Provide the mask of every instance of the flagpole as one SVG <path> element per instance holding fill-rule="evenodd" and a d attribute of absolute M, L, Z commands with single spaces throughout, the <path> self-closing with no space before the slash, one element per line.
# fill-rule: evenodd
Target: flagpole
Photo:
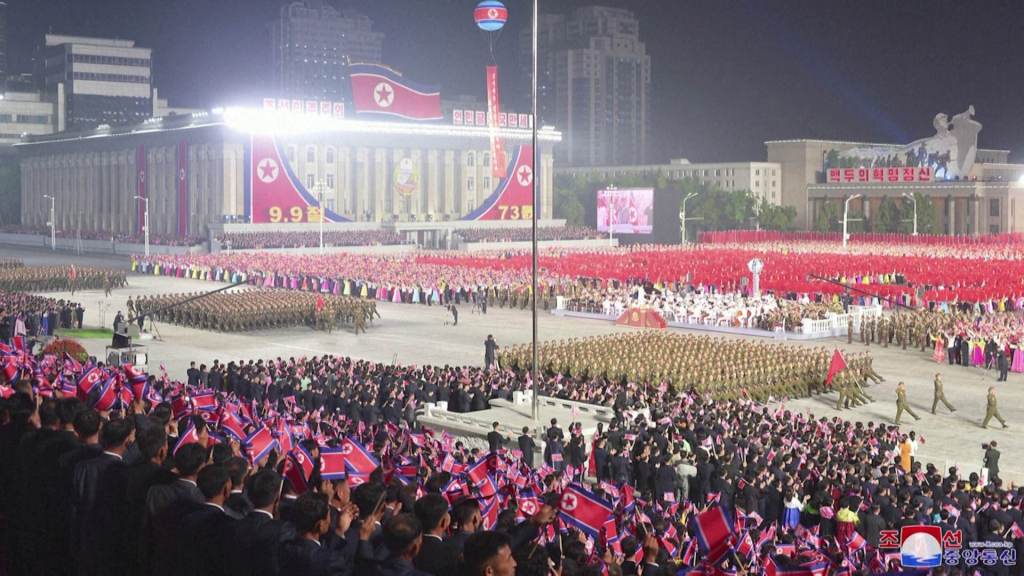
<path fill-rule="evenodd" d="M 531 368 L 532 390 L 532 408 L 533 420 L 539 424 L 540 420 L 539 402 L 538 353 L 538 281 L 537 277 L 538 267 L 538 246 L 537 235 L 539 202 L 537 193 L 538 169 L 538 139 L 537 134 L 539 118 L 538 113 L 538 21 L 539 13 L 538 4 L 539 0 L 533 0 L 532 35 L 532 146 L 532 159 L 533 175 L 531 188 L 533 201 L 531 242 L 532 252 L 532 271 L 531 276 L 532 298 L 531 316 L 532 324 L 532 359 Z"/>

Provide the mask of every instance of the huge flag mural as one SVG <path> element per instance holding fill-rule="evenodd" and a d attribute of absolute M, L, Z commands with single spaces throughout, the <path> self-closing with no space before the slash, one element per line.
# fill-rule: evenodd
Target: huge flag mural
<path fill-rule="evenodd" d="M 246 180 L 246 203 L 247 215 L 252 223 L 319 223 L 321 216 L 321 207 L 316 194 L 306 188 L 294 172 L 272 136 L 253 135 L 248 153 L 248 168 Z M 346 222 L 350 220 L 330 210 L 323 210 L 324 222 Z"/>
<path fill-rule="evenodd" d="M 321 213 L 321 207 L 316 193 L 306 188 L 293 170 L 275 137 L 268 135 L 253 135 L 247 151 L 246 194 L 246 214 L 252 223 L 318 223 Z M 499 180 L 494 190 L 473 210 L 460 219 L 466 221 L 497 220 L 531 220 L 534 205 L 532 198 L 532 187 L 535 176 L 532 145 L 521 145 L 516 147 L 507 165 L 506 177 Z M 323 210 L 325 222 L 349 222 L 349 219 L 331 210 Z M 396 168 L 390 176 L 395 180 L 386 190 L 400 189 L 404 172 Z M 422 193 L 425 187 L 417 186 L 411 192 Z"/>
<path fill-rule="evenodd" d="M 353 104 L 356 114 L 387 116 L 409 120 L 425 121 L 442 119 L 440 90 L 438 86 L 414 83 L 393 69 L 377 64 L 354 64 L 349 66 Z"/>

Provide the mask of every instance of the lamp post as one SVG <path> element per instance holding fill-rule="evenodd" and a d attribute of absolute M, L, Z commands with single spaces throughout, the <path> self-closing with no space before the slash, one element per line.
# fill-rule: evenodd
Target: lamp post
<path fill-rule="evenodd" d="M 686 202 L 693 197 L 697 196 L 697 192 L 692 192 L 684 196 L 682 200 L 679 214 L 680 220 L 681 244 L 687 244 L 686 227 L 686 223 L 687 219 L 686 214 Z"/>
<path fill-rule="evenodd" d="M 844 249 L 847 247 L 848 237 L 848 219 L 849 205 L 852 200 L 859 198 L 863 195 L 859 194 L 855 194 L 848 197 L 845 201 L 844 205 L 843 222 L 843 238 L 842 245 Z"/>
<path fill-rule="evenodd" d="M 905 198 L 911 200 L 913 207 L 913 236 L 918 236 L 918 220 L 917 203 L 916 196 L 911 193 L 905 192 L 901 195 Z"/>
<path fill-rule="evenodd" d="M 51 205 L 50 210 L 50 214 L 49 223 L 51 230 L 51 248 L 54 252 L 56 250 L 55 235 L 55 198 L 50 195 L 44 195 L 44 198 L 49 199 Z"/>
<path fill-rule="evenodd" d="M 614 204 L 611 200 L 618 195 L 617 187 L 611 184 L 605 191 L 608 204 L 608 221 L 609 243 L 610 246 L 614 246 L 613 231 L 613 224 Z"/>
<path fill-rule="evenodd" d="M 537 239 L 538 213 L 539 204 L 538 199 L 537 176 L 538 140 L 537 127 L 539 122 L 538 109 L 538 40 L 539 0 L 533 0 L 532 21 L 532 40 L 531 85 L 532 107 L 532 147 L 534 176 L 532 180 L 531 192 L 533 208 L 531 222 L 532 233 L 531 238 L 532 257 L 531 270 L 532 304 L 531 311 L 532 353 L 531 371 L 532 389 L 532 415 L 535 423 L 540 424 L 539 385 L 539 370 L 538 363 L 539 359 L 538 342 L 538 290 L 538 243 Z"/>
<path fill-rule="evenodd" d="M 146 257 L 150 257 L 150 234 L 149 211 L 149 198 L 137 195 L 133 199 L 144 201 L 144 219 L 143 223 L 144 241 L 144 252 Z"/>
<path fill-rule="evenodd" d="M 317 184 L 318 200 L 320 210 L 319 211 L 319 251 L 320 255 L 324 255 L 324 210 L 325 212 L 324 193 L 325 187 L 323 181 L 319 181 Z"/>

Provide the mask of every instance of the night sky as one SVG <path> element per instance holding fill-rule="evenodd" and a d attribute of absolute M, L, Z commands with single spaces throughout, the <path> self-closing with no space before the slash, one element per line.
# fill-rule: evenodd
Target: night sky
<path fill-rule="evenodd" d="M 1024 160 L 1024 0 L 606 0 L 603 4 L 630 8 L 637 13 L 652 62 L 652 161 L 683 156 L 695 161 L 763 160 L 765 139 L 824 138 L 902 143 L 933 134 L 931 120 L 936 112 L 959 113 L 972 103 L 984 128 L 978 141 L 982 147 L 1012 149 L 1014 160 Z M 275 18 L 282 0 L 7 0 L 11 71 L 29 71 L 32 51 L 46 32 L 127 37 L 154 49 L 155 84 L 173 105 L 209 107 L 256 101 L 271 88 L 268 22 Z M 483 98 L 483 66 L 488 62 L 486 33 L 477 30 L 472 21 L 473 0 L 334 0 L 368 14 L 386 35 L 383 60 L 417 81 L 440 83 L 445 97 L 468 93 Z M 525 108 L 528 88 L 517 71 L 518 31 L 529 23 L 529 1 L 507 0 L 511 21 L 495 44 L 499 64 L 503 66 L 503 98 L 509 107 Z M 541 0 L 542 10 L 559 11 L 595 3 L 575 0 Z"/>

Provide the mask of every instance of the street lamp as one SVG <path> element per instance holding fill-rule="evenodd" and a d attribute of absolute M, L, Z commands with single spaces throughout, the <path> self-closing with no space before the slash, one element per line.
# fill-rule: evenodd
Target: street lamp
<path fill-rule="evenodd" d="M 56 250 L 55 233 L 55 198 L 50 195 L 44 195 L 43 197 L 50 200 L 51 205 L 50 210 L 50 216 L 49 223 L 51 230 L 51 248 L 54 252 Z"/>
<path fill-rule="evenodd" d="M 319 206 L 319 254 L 324 255 L 324 194 L 325 188 L 324 181 L 319 180 L 313 190 L 317 193 L 317 198 Z"/>
<path fill-rule="evenodd" d="M 146 257 L 150 257 L 150 233 L 149 210 L 149 199 L 146 197 L 135 195 L 134 199 L 144 201 L 144 219 L 143 223 L 144 241 L 144 252 Z"/>
<path fill-rule="evenodd" d="M 618 195 L 617 187 L 611 184 L 605 191 L 607 205 L 608 221 L 609 243 L 610 246 L 614 246 L 613 233 L 613 222 L 614 204 L 611 200 Z"/>
<path fill-rule="evenodd" d="M 849 205 L 852 200 L 859 198 L 863 195 L 860 194 L 855 194 L 848 197 L 844 203 L 843 224 L 843 234 L 842 245 L 844 249 L 847 247 L 848 237 L 848 219 Z"/>
<path fill-rule="evenodd" d="M 531 246 L 532 250 L 531 269 L 531 318 L 532 356 L 531 361 L 532 401 L 532 416 L 535 423 L 540 424 L 539 385 L 538 316 L 538 243 L 537 239 L 539 203 L 537 177 L 532 178 L 531 193 L 533 208 L 531 218 Z M 531 89 L 532 109 L 531 138 L 534 174 L 538 174 L 538 137 L 537 128 L 540 121 L 538 113 L 538 82 L 539 0 L 533 0 L 532 27 Z"/>
<path fill-rule="evenodd" d="M 903 197 L 912 201 L 913 207 L 913 236 L 918 236 L 918 220 L 917 203 L 916 196 L 911 193 L 905 192 L 901 194 Z"/>
<path fill-rule="evenodd" d="M 697 196 L 697 192 L 691 192 L 682 199 L 679 215 L 680 219 L 681 243 L 685 245 L 687 243 L 686 228 L 686 223 L 687 219 L 686 214 L 686 202 L 693 197 Z"/>

